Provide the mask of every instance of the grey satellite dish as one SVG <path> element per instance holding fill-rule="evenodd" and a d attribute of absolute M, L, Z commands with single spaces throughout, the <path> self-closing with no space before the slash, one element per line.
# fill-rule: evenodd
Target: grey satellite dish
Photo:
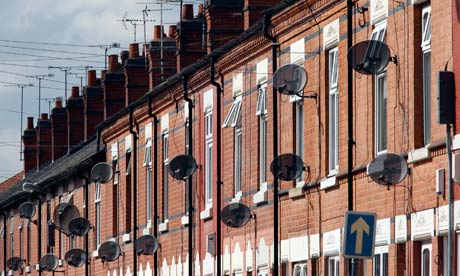
<path fill-rule="evenodd" d="M 291 181 L 297 179 L 301 175 L 305 168 L 302 159 L 298 156 L 294 154 L 288 154 L 283 154 L 276 157 L 272 162 L 270 166 L 270 169 L 273 175 L 281 180 L 287 181 Z"/>
<path fill-rule="evenodd" d="M 69 227 L 69 222 L 75 218 L 80 217 L 79 211 L 77 207 L 71 204 L 65 203 L 61 203 L 55 208 L 53 218 L 55 226 L 61 230 L 63 232 L 67 234 L 70 234 Z"/>
<path fill-rule="evenodd" d="M 238 228 L 243 226 L 247 224 L 251 216 L 249 207 L 243 204 L 239 203 L 232 203 L 223 208 L 225 209 L 221 210 L 221 219 L 223 223 L 230 227 L 234 228 Z"/>
<path fill-rule="evenodd" d="M 372 179 L 372 180 L 382 185 L 392 185 L 397 184 L 404 180 L 408 172 L 408 168 L 407 164 L 405 160 L 401 155 L 391 153 L 379 154 L 367 167 L 368 174 Z"/>
<path fill-rule="evenodd" d="M 78 248 L 73 248 L 75 249 L 72 249 L 67 252 L 64 257 L 67 263 L 71 266 L 75 267 L 79 267 L 85 263 L 87 257 L 87 253 L 83 250 Z"/>
<path fill-rule="evenodd" d="M 19 214 L 21 218 L 25 218 L 30 219 L 34 216 L 36 211 L 35 206 L 33 203 L 29 202 L 23 202 L 19 207 Z"/>
<path fill-rule="evenodd" d="M 135 241 L 135 248 L 138 255 L 152 255 L 157 251 L 158 247 L 158 242 L 157 240 L 154 236 L 150 235 L 144 235 Z"/>
<path fill-rule="evenodd" d="M 53 223 L 54 223 L 56 227 L 61 228 L 61 222 L 63 214 L 65 208 L 70 204 L 62 202 L 64 203 L 59 203 L 59 205 L 54 209 L 53 218 Z"/>
<path fill-rule="evenodd" d="M 307 74 L 305 70 L 302 66 L 295 64 L 289 64 L 283 66 L 276 70 L 273 76 L 273 84 L 276 89 L 282 94 L 291 95 L 302 94 L 304 88 L 307 82 Z"/>
<path fill-rule="evenodd" d="M 6 265 L 7 263 L 7 266 L 10 270 L 17 271 L 22 267 L 24 260 L 22 258 L 18 257 L 12 257 L 8 259 Z"/>
<path fill-rule="evenodd" d="M 81 217 L 78 217 L 71 219 L 68 225 L 69 233 L 69 234 L 79 236 L 83 236 L 87 234 L 90 228 L 90 223 L 88 219 Z"/>
<path fill-rule="evenodd" d="M 91 176 L 94 181 L 103 184 L 108 182 L 112 179 L 113 175 L 113 172 L 112 165 L 106 162 L 100 162 L 93 166 L 92 170 L 91 171 Z"/>
<path fill-rule="evenodd" d="M 169 172 L 172 177 L 177 180 L 184 180 L 191 176 L 196 171 L 197 165 L 196 161 L 193 156 L 185 154 L 186 155 L 179 155 L 173 158 L 169 164 Z"/>
<path fill-rule="evenodd" d="M 384 43 L 380 41 L 376 40 L 365 40 L 367 41 L 362 41 L 356 44 L 348 51 L 347 58 L 353 69 L 362 74 L 372 75 L 377 74 L 384 71 L 387 66 L 388 62 L 391 60 L 390 53 L 388 46 Z"/>
<path fill-rule="evenodd" d="M 47 254 L 43 256 L 42 256 L 39 263 L 40 269 L 44 270 L 45 271 L 54 271 L 58 267 L 59 261 L 57 256 L 53 254 Z"/>
<path fill-rule="evenodd" d="M 103 262 L 111 262 L 117 260 L 120 255 L 121 251 L 119 244 L 113 241 L 107 241 L 100 245 L 100 246 L 98 250 L 98 254 L 100 258 L 101 258 Z"/>

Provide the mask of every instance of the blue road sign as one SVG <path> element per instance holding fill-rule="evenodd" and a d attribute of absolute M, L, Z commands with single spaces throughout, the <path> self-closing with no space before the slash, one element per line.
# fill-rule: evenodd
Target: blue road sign
<path fill-rule="evenodd" d="M 347 211 L 345 215 L 345 225 L 344 242 L 343 246 L 344 250 L 344 256 L 350 258 L 373 258 L 374 252 L 376 221 L 376 215 L 375 213 Z"/>

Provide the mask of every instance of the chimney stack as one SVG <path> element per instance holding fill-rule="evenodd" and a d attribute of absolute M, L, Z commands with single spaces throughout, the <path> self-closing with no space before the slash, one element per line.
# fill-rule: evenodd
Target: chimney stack
<path fill-rule="evenodd" d="M 25 174 L 33 172 L 37 169 L 37 135 L 35 127 L 34 129 L 33 117 L 27 117 L 27 128 L 24 130 L 23 135 L 24 153 L 23 151 L 24 161 L 24 170 Z"/>
<path fill-rule="evenodd" d="M 124 68 L 126 84 L 125 85 L 125 106 L 129 105 L 132 102 L 143 96 L 149 89 L 149 76 L 148 76 L 146 60 L 145 56 L 139 56 L 139 44 L 135 43 L 130 45 L 130 53 L 129 57 L 126 61 Z"/>
<path fill-rule="evenodd" d="M 206 54 L 206 50 L 203 44 L 202 46 L 203 38 L 203 25 L 202 18 L 196 17 L 198 18 L 193 17 L 193 4 L 184 4 L 182 7 L 182 21 L 177 25 L 176 36 L 175 34 L 178 51 L 177 62 L 177 71 L 175 72 L 180 72 L 184 68 L 198 60 Z M 226 13 L 225 18 L 228 16 Z"/>
<path fill-rule="evenodd" d="M 279 2 L 279 0 L 266 0 L 262 1 L 258 0 L 244 0 L 244 6 L 243 10 L 244 20 L 244 30 L 246 30 L 250 27 L 261 18 L 263 17 L 263 13 L 265 9 L 266 10 L 270 8 Z"/>
<path fill-rule="evenodd" d="M 118 62 L 118 55 L 109 55 L 108 60 L 109 60 L 108 65 L 108 70 L 111 72 L 115 72 L 120 70 L 121 69 L 121 65 Z"/>
<path fill-rule="evenodd" d="M 52 140 L 51 121 L 48 117 L 48 113 L 42 113 L 40 119 L 37 126 L 37 164 L 39 169 L 45 165 L 46 165 L 52 161 Z"/>
<path fill-rule="evenodd" d="M 109 70 L 104 74 L 104 78 L 101 79 L 103 95 L 103 104 L 104 120 L 108 118 L 120 110 L 125 107 L 125 76 L 123 70 L 121 70 L 121 66 L 118 62 L 118 55 L 110 55 L 109 58 Z"/>
<path fill-rule="evenodd" d="M 243 14 L 244 0 L 209 0 L 206 2 L 205 17 L 207 24 L 207 38 L 208 52 L 209 53 L 223 45 L 238 35 L 243 32 L 244 26 Z"/>
<path fill-rule="evenodd" d="M 67 101 L 67 122 L 68 126 L 67 143 L 68 151 L 71 151 L 73 148 L 84 140 L 84 131 L 82 131 L 84 128 L 84 108 L 83 97 L 79 96 L 79 86 L 72 86 L 72 93 L 71 97 Z"/>
<path fill-rule="evenodd" d="M 147 55 L 149 67 L 149 90 L 152 90 L 156 86 L 165 80 L 169 77 L 177 73 L 176 37 L 175 39 L 176 31 L 176 26 L 169 26 L 169 38 L 163 35 L 163 30 L 164 28 L 160 25 L 155 25 L 154 28 L 154 34 L 153 39 L 150 43 L 148 50 L 148 55 Z M 161 34 L 163 37 L 163 62 L 161 62 Z"/>
<path fill-rule="evenodd" d="M 57 98 L 55 102 L 55 107 L 51 111 L 51 117 L 52 139 L 52 160 L 54 161 L 58 159 L 67 153 L 67 134 L 68 130 L 67 119 L 67 112 L 66 108 L 63 108 L 62 103 L 62 99 Z"/>
<path fill-rule="evenodd" d="M 87 140 L 96 133 L 95 126 L 104 120 L 103 99 L 103 93 L 101 85 L 96 82 L 91 85 L 86 86 L 83 91 L 84 111 L 84 140 Z M 90 73 L 96 78 L 96 72 L 92 70 L 88 72 L 88 80 Z M 106 71 L 101 71 L 101 78 L 105 78 Z"/>

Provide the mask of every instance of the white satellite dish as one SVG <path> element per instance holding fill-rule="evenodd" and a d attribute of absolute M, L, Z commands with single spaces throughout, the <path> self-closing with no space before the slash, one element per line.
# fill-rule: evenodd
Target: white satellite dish
<path fill-rule="evenodd" d="M 273 76 L 273 84 L 276 89 L 282 94 L 291 95 L 303 94 L 303 90 L 307 82 L 307 74 L 305 70 L 302 66 L 295 64 L 289 64 L 281 67 L 276 71 Z"/>
<path fill-rule="evenodd" d="M 110 164 L 106 162 L 101 162 L 94 165 L 94 166 L 91 171 L 91 176 L 94 181 L 103 184 L 108 182 L 112 179 L 113 175 L 113 170 L 111 164 Z"/>

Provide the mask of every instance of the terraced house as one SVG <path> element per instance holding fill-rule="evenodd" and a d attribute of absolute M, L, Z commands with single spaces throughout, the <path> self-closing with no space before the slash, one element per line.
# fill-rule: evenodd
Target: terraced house
<path fill-rule="evenodd" d="M 75 87 L 65 106 L 59 100 L 49 116 L 43 113 L 37 124 L 30 118 L 24 134 L 24 171 L 0 185 L 0 203 L 3 213 L 0 262 L 4 275 L 44 275 L 54 273 L 44 269 L 39 260 L 50 253 L 58 258 L 58 270 L 68 274 L 91 275 L 348 275 L 350 264 L 343 245 L 345 232 L 344 214 L 348 210 L 376 213 L 374 257 L 354 260 L 355 275 L 460 275 L 459 237 L 456 233 L 460 220 L 459 192 L 456 184 L 450 190 L 445 124 L 438 124 L 438 97 L 453 96 L 453 88 L 438 80 L 438 71 L 453 71 L 457 83 L 460 60 L 458 2 L 441 0 L 362 0 L 353 2 L 351 21 L 347 20 L 347 0 L 270 1 L 240 0 L 209 0 L 195 13 L 191 4 L 182 5 L 182 21 L 165 34 L 162 26 L 155 27 L 152 41 L 147 45 L 131 44 L 130 51 L 110 56 L 108 71 L 88 71 L 88 84 L 81 93 Z M 348 37 L 353 45 L 368 40 L 379 41 L 378 45 L 388 45 L 391 62 L 374 74 L 349 73 L 349 58 Z M 408 167 L 408 173 L 400 183 L 386 186 L 369 175 L 369 167 L 378 156 L 398 154 Z M 298 95 L 286 95 L 274 80 L 274 72 L 289 63 L 306 71 L 306 85 Z M 73 206 L 72 215 L 89 219 L 91 227 L 85 236 L 68 236 L 62 233 L 68 223 L 62 203 Z M 275 159 L 284 154 L 294 154 L 302 160 L 302 172 L 291 179 L 278 174 Z M 198 167 L 185 181 L 174 178 L 176 156 L 192 155 Z M 248 206 L 244 225 L 233 225 L 222 218 L 230 206 Z M 109 163 L 114 176 L 104 184 L 91 176 L 91 169 L 99 162 Z M 136 247 L 144 236 L 155 236 L 159 245 L 154 254 L 145 254 Z M 87 253 L 79 267 L 71 266 L 65 253 L 77 247 Z M 20 216 L 18 206 L 28 200 L 37 210 L 30 219 Z M 454 162 L 460 148 L 458 128 L 454 126 L 451 137 Z M 111 242 L 113 258 L 102 254 L 100 249 Z M 453 163 L 453 180 L 460 180 L 458 162 Z M 458 124 L 458 109 L 447 111 Z M 280 77 L 285 81 L 298 81 L 290 74 Z M 14 256 L 25 260 L 19 263 L 10 261 Z M 449 202 L 453 202 L 452 215 L 449 219 Z M 449 224 L 452 243 L 448 243 Z"/>

